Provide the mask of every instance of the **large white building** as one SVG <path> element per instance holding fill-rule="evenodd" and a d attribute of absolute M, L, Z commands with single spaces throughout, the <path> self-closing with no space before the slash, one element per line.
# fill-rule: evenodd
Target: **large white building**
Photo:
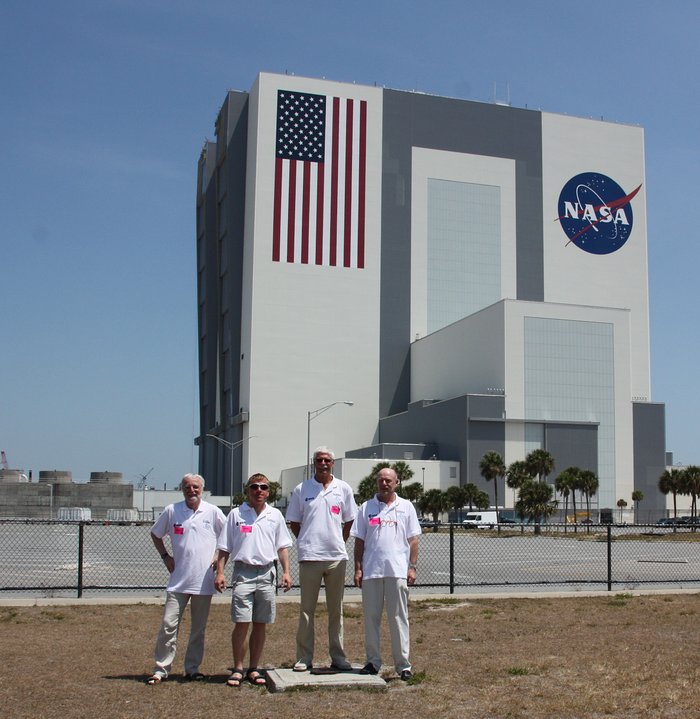
<path fill-rule="evenodd" d="M 665 465 L 664 405 L 651 402 L 645 192 L 644 137 L 642 128 L 430 95 L 263 73 L 249 92 L 229 92 L 216 120 L 216 142 L 207 142 L 200 157 L 197 197 L 200 389 L 200 469 L 214 493 L 225 494 L 255 470 L 279 480 L 283 470 L 304 465 L 307 445 L 328 444 L 345 457 L 435 458 L 459 463 L 458 481 L 484 485 L 477 466 L 485 451 L 495 449 L 510 463 L 541 446 L 553 454 L 557 471 L 573 465 L 594 470 L 600 478 L 599 507 L 613 507 L 621 497 L 631 504 L 632 489 L 645 491 L 645 507 L 665 506 L 655 484 Z M 343 399 L 355 404 L 334 407 L 309 423 L 309 413 Z M 241 445 L 231 451 L 207 434 Z"/>

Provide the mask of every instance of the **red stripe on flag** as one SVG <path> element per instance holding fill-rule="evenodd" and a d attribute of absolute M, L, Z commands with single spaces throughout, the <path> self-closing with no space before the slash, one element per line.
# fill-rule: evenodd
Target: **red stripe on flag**
<path fill-rule="evenodd" d="M 353 113 L 354 107 L 352 98 L 346 101 L 347 108 L 346 115 L 345 163 L 345 183 L 344 216 L 343 267 L 351 267 L 351 243 L 352 221 L 352 197 L 353 193 L 352 180 L 352 172 L 353 128 Z"/>
<path fill-rule="evenodd" d="M 310 203 L 310 172 L 312 163 L 305 161 L 303 164 L 304 175 L 303 184 L 303 198 L 302 221 L 301 254 L 301 262 L 308 265 L 309 257 L 309 225 Z"/>
<path fill-rule="evenodd" d="M 329 235 L 330 249 L 330 255 L 329 262 L 331 266 L 336 266 L 337 262 L 337 232 L 338 210 L 338 167 L 337 167 L 339 152 L 339 123 L 338 118 L 340 110 L 340 99 L 334 96 L 333 101 L 333 125 L 331 129 L 332 134 L 331 159 L 331 197 L 330 220 L 330 231 Z"/>
<path fill-rule="evenodd" d="M 317 200 L 316 223 L 316 252 L 315 263 L 320 266 L 323 261 L 323 242 L 324 220 L 324 174 L 322 166 L 319 170 L 317 167 Z"/>
<path fill-rule="evenodd" d="M 289 189 L 288 210 L 287 233 L 287 262 L 294 262 L 294 243 L 295 239 L 294 234 L 295 228 L 296 174 L 296 161 L 289 161 Z"/>
<path fill-rule="evenodd" d="M 366 140 L 367 118 L 367 101 L 360 101 L 359 152 L 358 183 L 358 233 L 357 264 L 358 268 L 364 268 L 365 238 L 365 197 L 366 175 Z"/>
<path fill-rule="evenodd" d="M 275 165 L 274 205 L 273 224 L 273 248 L 272 257 L 273 261 L 280 261 L 280 237 L 282 190 L 282 180 L 284 160 L 277 158 Z"/>

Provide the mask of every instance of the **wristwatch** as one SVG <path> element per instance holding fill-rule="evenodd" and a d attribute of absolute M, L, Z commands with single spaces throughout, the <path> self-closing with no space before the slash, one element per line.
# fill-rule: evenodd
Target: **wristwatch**
<path fill-rule="evenodd" d="M 409 563 L 409 569 L 417 570 L 417 564 L 415 563 Z"/>

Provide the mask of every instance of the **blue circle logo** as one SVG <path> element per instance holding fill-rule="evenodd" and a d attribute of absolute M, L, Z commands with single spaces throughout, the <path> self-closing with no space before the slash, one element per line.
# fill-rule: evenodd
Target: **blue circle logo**
<path fill-rule="evenodd" d="M 641 188 L 641 184 L 628 195 L 613 179 L 601 174 L 590 172 L 574 176 L 562 188 L 558 203 L 558 219 L 564 232 L 572 243 L 584 251 L 592 254 L 601 255 L 613 253 L 622 247 L 630 237 L 633 226 L 633 214 L 631 201 Z"/>

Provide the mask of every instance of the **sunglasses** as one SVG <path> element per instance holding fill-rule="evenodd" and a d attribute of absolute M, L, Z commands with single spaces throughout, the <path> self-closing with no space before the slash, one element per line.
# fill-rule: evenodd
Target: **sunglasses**
<path fill-rule="evenodd" d="M 257 490 L 268 491 L 269 489 L 269 485 L 265 484 L 252 483 L 248 485 L 248 489 Z"/>

